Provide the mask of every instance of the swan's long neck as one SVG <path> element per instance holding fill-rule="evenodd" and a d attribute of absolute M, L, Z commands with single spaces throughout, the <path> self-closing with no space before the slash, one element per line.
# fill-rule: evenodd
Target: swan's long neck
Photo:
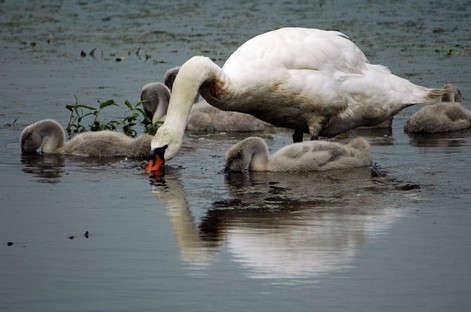
<path fill-rule="evenodd" d="M 165 125 L 176 130 L 183 135 L 194 99 L 198 94 L 200 87 L 206 82 L 216 81 L 220 85 L 224 87 L 227 81 L 227 78 L 221 69 L 207 57 L 195 56 L 190 59 L 182 65 L 175 79 L 165 122 Z"/>

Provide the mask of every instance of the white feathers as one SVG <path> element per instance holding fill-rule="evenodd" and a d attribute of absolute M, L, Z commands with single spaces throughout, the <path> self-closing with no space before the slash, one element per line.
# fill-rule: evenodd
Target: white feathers
<path fill-rule="evenodd" d="M 240 46 L 228 59 L 222 69 L 207 58 L 196 56 L 187 61 L 176 78 L 166 123 L 168 130 L 183 135 L 194 96 L 199 92 L 208 103 L 219 109 L 250 114 L 275 126 L 295 129 L 295 139 L 299 140 L 303 133 L 309 133 L 313 139 L 322 136 L 331 137 L 360 126 L 373 126 L 391 118 L 403 108 L 416 103 L 437 103 L 451 88 L 430 89 L 416 85 L 407 80 L 392 74 L 386 66 L 370 64 L 361 50 L 346 36 L 338 32 L 303 28 L 283 28 L 256 36 Z"/>

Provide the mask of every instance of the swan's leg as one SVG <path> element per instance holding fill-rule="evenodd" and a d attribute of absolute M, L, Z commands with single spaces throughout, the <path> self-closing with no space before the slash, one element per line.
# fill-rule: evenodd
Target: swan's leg
<path fill-rule="evenodd" d="M 303 130 L 298 128 L 294 131 L 292 138 L 293 138 L 293 143 L 302 142 L 303 140 Z"/>
<path fill-rule="evenodd" d="M 324 122 L 324 117 L 318 116 L 316 116 L 311 118 L 308 124 L 309 131 L 310 137 L 311 135 L 311 140 L 317 140 L 318 138 L 318 136 L 322 128 L 323 120 Z"/>

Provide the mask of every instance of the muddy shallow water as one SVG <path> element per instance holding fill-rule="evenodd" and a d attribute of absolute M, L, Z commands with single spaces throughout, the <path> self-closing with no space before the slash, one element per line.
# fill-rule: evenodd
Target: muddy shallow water
<path fill-rule="evenodd" d="M 407 119 L 418 107 L 409 108 L 395 117 L 392 136 L 384 132 L 362 133 L 373 145 L 373 159 L 388 176 L 372 178 L 369 169 L 306 175 L 263 174 L 226 176 L 222 171 L 224 150 L 247 134 L 188 135 L 183 148 L 162 179 L 149 179 L 143 172 L 141 162 L 126 160 L 103 162 L 57 157 L 21 157 L 18 142 L 20 130 L 32 121 L 50 117 L 65 124 L 69 115 L 63 106 L 74 102 L 74 94 L 83 102 L 93 103 L 98 99 L 137 100 L 138 90 L 144 83 L 159 79 L 165 70 L 196 54 L 208 55 L 220 65 L 239 44 L 256 34 L 285 25 L 293 25 L 342 30 L 364 50 L 372 62 L 389 66 L 394 72 L 417 83 L 435 87 L 449 81 L 460 87 L 466 99 L 471 92 L 471 37 L 469 30 L 471 7 L 467 0 L 444 4 L 439 1 L 395 1 L 390 4 L 350 3 L 345 1 L 287 2 L 276 4 L 249 1 L 208 3 L 175 1 L 169 3 L 92 1 L 50 1 L 34 2 L 0 1 L 0 187 L 0 311 L 287 311 L 346 311 L 470 311 L 471 259 L 471 166 L 471 131 L 428 137 L 409 137 L 401 131 Z M 291 132 L 279 131 L 262 134 L 273 151 L 290 142 Z M 120 116 L 121 111 L 109 111 L 112 117 Z"/>

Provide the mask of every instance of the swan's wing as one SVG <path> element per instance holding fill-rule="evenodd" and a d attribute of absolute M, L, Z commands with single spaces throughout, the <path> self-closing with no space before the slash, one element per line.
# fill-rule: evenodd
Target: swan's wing
<path fill-rule="evenodd" d="M 267 98 L 267 102 L 274 103 L 280 100 L 284 105 L 291 106 L 287 102 L 291 101 L 303 111 L 320 111 L 324 114 L 333 114 L 346 108 L 346 102 L 342 94 L 338 92 L 338 81 L 333 77 L 336 72 L 352 74 L 360 74 L 368 67 L 367 59 L 361 50 L 343 34 L 335 31 L 325 31 L 316 29 L 296 28 L 284 28 L 262 34 L 251 39 L 238 48 L 225 63 L 223 70 L 237 86 L 239 90 L 257 90 L 268 87 L 264 95 L 269 97 L 273 94 L 273 99 Z M 262 93 L 258 91 L 254 94 Z"/>
<path fill-rule="evenodd" d="M 272 74 L 276 74 L 276 69 L 297 70 L 319 70 L 330 67 L 337 70 L 352 73 L 361 73 L 365 68 L 367 59 L 361 50 L 342 33 L 334 31 L 325 31 L 316 29 L 296 28 L 284 28 L 262 34 L 251 39 L 239 47 L 224 64 L 224 71 L 233 77 L 248 71 L 252 75 L 260 71 L 275 70 Z"/>

